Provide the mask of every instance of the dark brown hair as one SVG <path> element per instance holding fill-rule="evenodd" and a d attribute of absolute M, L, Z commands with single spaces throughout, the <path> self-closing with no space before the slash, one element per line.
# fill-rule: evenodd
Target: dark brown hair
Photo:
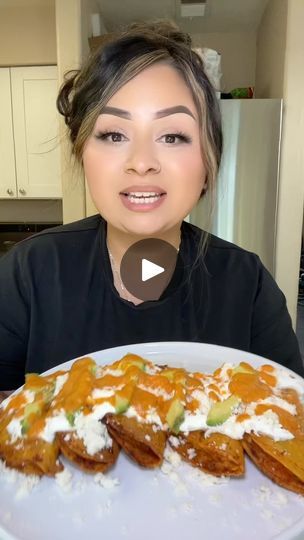
<path fill-rule="evenodd" d="M 116 92 L 125 84 L 143 70 L 158 61 L 170 65 L 180 73 L 191 91 L 198 113 L 201 138 L 201 149 L 206 171 L 210 201 L 210 220 L 215 200 L 215 184 L 222 152 L 222 135 L 219 105 L 215 92 L 205 72 L 202 57 L 191 48 L 191 37 L 180 30 L 176 24 L 166 19 L 152 22 L 134 23 L 122 30 L 111 35 L 105 44 L 97 49 L 88 59 L 81 69 L 67 73 L 57 99 L 57 109 L 64 116 L 72 146 L 72 151 L 77 161 L 81 164 L 84 146 L 102 109 Z"/>

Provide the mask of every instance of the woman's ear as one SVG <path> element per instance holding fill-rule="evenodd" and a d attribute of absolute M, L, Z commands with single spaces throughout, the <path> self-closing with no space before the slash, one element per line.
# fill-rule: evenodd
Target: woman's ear
<path fill-rule="evenodd" d="M 201 192 L 199 199 L 200 199 L 205 195 L 208 190 L 208 178 L 207 175 L 204 181 L 204 186 Z"/>

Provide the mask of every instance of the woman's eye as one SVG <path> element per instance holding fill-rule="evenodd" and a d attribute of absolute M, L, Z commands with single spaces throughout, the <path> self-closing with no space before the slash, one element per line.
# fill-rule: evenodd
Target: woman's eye
<path fill-rule="evenodd" d="M 117 143 L 122 142 L 122 141 L 124 137 L 121 133 L 117 132 L 99 132 L 95 137 L 100 140 L 110 142 Z"/>
<path fill-rule="evenodd" d="M 191 142 L 191 138 L 185 134 L 183 133 L 171 133 L 173 134 L 168 134 L 164 135 L 165 141 L 168 144 L 174 145 L 178 143 L 189 143 Z"/>

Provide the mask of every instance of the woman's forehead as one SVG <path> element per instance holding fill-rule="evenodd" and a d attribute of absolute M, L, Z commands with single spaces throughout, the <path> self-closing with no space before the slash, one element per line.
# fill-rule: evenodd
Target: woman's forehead
<path fill-rule="evenodd" d="M 191 117 L 196 119 L 197 113 L 191 91 L 182 77 L 175 68 L 169 65 L 157 63 L 144 69 L 121 87 L 110 99 L 101 112 L 107 114 L 114 114 L 123 118 L 132 119 L 132 111 L 143 109 L 150 112 L 154 119 L 156 119 L 172 114 L 181 113 L 186 114 Z"/>

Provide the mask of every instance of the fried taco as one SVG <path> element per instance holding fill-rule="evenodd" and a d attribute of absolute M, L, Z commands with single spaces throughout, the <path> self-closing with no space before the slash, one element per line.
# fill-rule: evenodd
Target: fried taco
<path fill-rule="evenodd" d="M 166 433 L 153 424 L 139 422 L 135 417 L 130 418 L 122 415 L 109 414 L 104 418 L 109 432 L 113 438 L 131 459 L 144 468 L 154 468 L 158 467 L 162 464 L 166 440 Z"/>
<path fill-rule="evenodd" d="M 169 444 L 184 460 L 194 467 L 198 468 L 207 473 L 217 476 L 241 476 L 245 473 L 244 454 L 241 441 L 233 439 L 223 434 L 217 433 L 213 433 L 206 438 L 203 431 L 194 431 L 187 434 L 181 434 L 169 437 Z"/>
<path fill-rule="evenodd" d="M 56 438 L 61 453 L 72 463 L 83 470 L 88 473 L 105 472 L 109 470 L 115 463 L 119 454 L 120 448 L 115 440 L 111 439 L 111 444 L 93 453 L 89 453 L 87 447 L 82 439 L 78 436 L 77 432 L 72 431 L 68 432 L 63 432 L 57 433 Z"/>

